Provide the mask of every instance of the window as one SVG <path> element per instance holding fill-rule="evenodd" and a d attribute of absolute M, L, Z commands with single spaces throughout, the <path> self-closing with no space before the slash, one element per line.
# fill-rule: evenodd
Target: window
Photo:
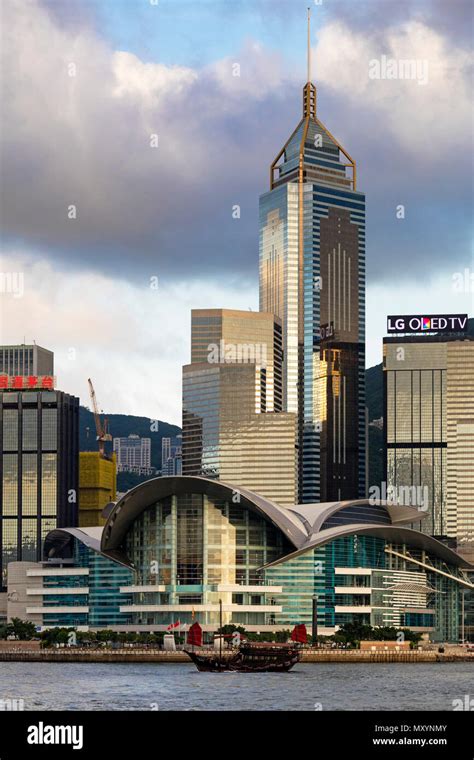
<path fill-rule="evenodd" d="M 33 450 L 37 450 L 37 408 L 31 409 L 23 409 L 22 420 L 22 445 L 23 451 Z"/>
<path fill-rule="evenodd" d="M 3 414 L 3 451 L 16 451 L 18 448 L 18 409 L 4 409 Z"/>

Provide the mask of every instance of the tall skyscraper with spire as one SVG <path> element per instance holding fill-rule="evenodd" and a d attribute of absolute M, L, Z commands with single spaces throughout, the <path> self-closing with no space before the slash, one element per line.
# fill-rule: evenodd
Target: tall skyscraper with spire
<path fill-rule="evenodd" d="M 346 499 L 365 496 L 365 227 L 365 195 L 356 188 L 356 163 L 317 116 L 317 90 L 311 79 L 310 19 L 308 10 L 308 80 L 303 89 L 303 112 L 301 120 L 270 166 L 270 190 L 261 196 L 259 226 L 260 310 L 276 314 L 282 320 L 283 342 L 283 409 L 298 414 L 299 501 L 303 503 Z"/>

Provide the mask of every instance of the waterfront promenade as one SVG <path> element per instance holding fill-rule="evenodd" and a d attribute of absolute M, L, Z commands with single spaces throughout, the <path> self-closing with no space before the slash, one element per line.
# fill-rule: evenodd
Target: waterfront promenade
<path fill-rule="evenodd" d="M 23 648 L 18 643 L 15 647 L 0 650 L 0 662 L 109 663 L 191 663 L 189 658 L 184 651 L 168 651 L 148 649 L 82 649 L 78 648 L 42 649 Z M 474 664 L 474 652 L 469 652 L 459 647 L 453 647 L 441 652 L 437 650 L 420 650 L 398 651 L 394 650 L 378 651 L 315 649 L 307 649 L 303 651 L 301 661 L 305 663 L 430 663 L 457 662 L 470 662 Z"/>

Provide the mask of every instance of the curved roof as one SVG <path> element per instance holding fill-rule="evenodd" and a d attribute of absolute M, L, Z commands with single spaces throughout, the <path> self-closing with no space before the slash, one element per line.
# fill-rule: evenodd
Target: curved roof
<path fill-rule="evenodd" d="M 101 553 L 129 567 L 133 566 L 123 549 L 125 536 L 136 518 L 154 503 L 172 495 L 205 494 L 212 498 L 233 501 L 237 492 L 240 496 L 240 503 L 266 518 L 278 527 L 295 550 L 267 566 L 273 566 L 338 538 L 355 534 L 364 534 L 384 538 L 394 543 L 405 544 L 423 549 L 452 565 L 467 568 L 473 567 L 452 549 L 428 535 L 402 526 L 422 519 L 426 514 L 413 507 L 393 505 L 383 501 L 365 499 L 317 504 L 296 505 L 287 509 L 247 489 L 204 477 L 190 476 L 171 476 L 151 479 L 140 484 L 128 492 L 112 507 L 103 530 L 99 549 Z M 322 529 L 328 517 L 347 507 L 368 506 L 384 507 L 390 520 L 389 524 L 355 522 Z M 84 533 L 87 529 L 66 529 L 72 531 L 78 530 Z"/>
<path fill-rule="evenodd" d="M 121 549 L 124 538 L 131 525 L 141 513 L 154 503 L 171 495 L 182 495 L 188 493 L 205 494 L 214 498 L 231 500 L 237 492 L 240 496 L 240 502 L 256 511 L 276 525 L 296 548 L 307 542 L 308 533 L 297 515 L 248 489 L 234 486 L 217 480 L 194 476 L 172 476 L 155 478 L 144 482 L 128 492 L 118 501 L 112 509 L 103 530 L 101 546 L 101 551 L 115 559 L 127 560 Z"/>
<path fill-rule="evenodd" d="M 336 539 L 355 534 L 364 534 L 387 539 L 389 541 L 396 544 L 406 544 L 410 546 L 420 548 L 452 565 L 469 569 L 469 564 L 458 554 L 446 545 L 427 534 L 408 528 L 395 525 L 384 525 L 360 523 L 356 524 L 340 525 L 324 530 L 310 537 L 306 543 L 294 552 L 267 565 L 264 567 L 271 567 L 298 556 L 311 549 L 317 548 Z"/>
<path fill-rule="evenodd" d="M 356 506 L 376 506 L 385 508 L 388 516 L 392 524 L 401 524 L 412 523 L 425 518 L 427 513 L 410 506 L 394 505 L 386 501 L 369 499 L 359 499 L 349 501 L 318 503 L 296 505 L 288 508 L 300 516 L 307 524 L 310 528 L 311 533 L 315 533 L 319 531 L 327 519 L 339 511 L 348 507 Z"/>
<path fill-rule="evenodd" d="M 46 552 L 47 547 L 55 542 L 59 545 L 64 544 L 68 541 L 70 536 L 74 537 L 96 552 L 100 552 L 100 544 L 103 527 L 71 528 L 55 528 L 46 535 L 44 543 L 44 551 Z"/>

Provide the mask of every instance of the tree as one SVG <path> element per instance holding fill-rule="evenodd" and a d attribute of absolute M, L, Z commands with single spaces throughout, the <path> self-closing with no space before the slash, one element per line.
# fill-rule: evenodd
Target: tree
<path fill-rule="evenodd" d="M 290 637 L 291 633 L 289 629 L 281 629 L 283 630 L 276 631 L 274 635 L 275 635 L 275 642 L 282 643 L 286 643 Z"/>
<path fill-rule="evenodd" d="M 11 622 L 6 627 L 6 637 L 13 636 L 17 639 L 22 640 L 30 640 L 37 635 L 35 624 L 29 621 L 23 621 L 19 618 L 12 618 Z"/>
<path fill-rule="evenodd" d="M 74 627 L 59 627 L 57 628 L 50 628 L 44 631 L 40 634 L 41 644 L 42 647 L 47 648 L 54 646 L 57 644 L 65 644 L 69 643 L 71 633 L 76 631 Z"/>

